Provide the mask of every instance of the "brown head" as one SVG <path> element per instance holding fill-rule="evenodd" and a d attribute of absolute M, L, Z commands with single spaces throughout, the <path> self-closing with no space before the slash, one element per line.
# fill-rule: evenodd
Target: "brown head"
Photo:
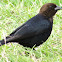
<path fill-rule="evenodd" d="M 46 3 L 46 4 L 42 6 L 39 13 L 49 18 L 54 16 L 57 11 L 61 9 L 62 9 L 62 8 L 52 3 Z"/>

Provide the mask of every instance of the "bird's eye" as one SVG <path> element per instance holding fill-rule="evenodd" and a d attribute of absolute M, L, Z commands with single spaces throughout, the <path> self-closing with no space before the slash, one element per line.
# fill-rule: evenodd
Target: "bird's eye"
<path fill-rule="evenodd" d="M 53 6 L 48 6 L 51 8 Z"/>

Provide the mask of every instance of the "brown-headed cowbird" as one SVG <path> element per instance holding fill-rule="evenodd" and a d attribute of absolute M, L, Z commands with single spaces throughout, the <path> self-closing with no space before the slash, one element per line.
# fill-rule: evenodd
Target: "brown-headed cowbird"
<path fill-rule="evenodd" d="M 52 29 L 53 21 L 53 17 L 58 10 L 62 9 L 62 8 L 52 3 L 48 3 L 44 5 L 40 8 L 40 9 L 39 13 L 35 16 L 30 19 L 21 26 L 19 27 L 14 31 L 7 37 L 6 38 L 6 43 L 11 42 L 17 42 L 25 47 L 30 47 L 31 49 L 34 45 L 37 46 L 38 46 L 47 40 L 51 33 Z M 4 40 L 0 40 L 0 44 L 2 45 L 5 44 L 5 40 L 3 39 Z"/>

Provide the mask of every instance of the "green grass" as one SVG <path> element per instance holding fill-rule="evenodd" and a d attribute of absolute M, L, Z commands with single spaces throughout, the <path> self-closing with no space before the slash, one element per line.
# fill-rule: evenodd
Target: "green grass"
<path fill-rule="evenodd" d="M 27 49 L 26 51 L 24 46 L 23 48 L 23 46 L 16 43 L 9 43 L 6 45 L 0 46 L 0 62 L 62 62 L 62 10 L 58 11 L 54 17 L 54 21 L 52 33 L 47 41 L 38 47 L 36 47 L 36 51 L 33 50 L 29 48 L 25 48 Z M 51 2 L 49 3 L 54 3 L 60 6 L 62 6 L 62 0 L 0 0 L 0 39 L 1 39 L 5 38 L 3 37 L 9 35 L 11 32 L 24 23 L 29 19 L 34 16 L 38 13 L 40 8 L 43 4 L 47 3 Z"/>

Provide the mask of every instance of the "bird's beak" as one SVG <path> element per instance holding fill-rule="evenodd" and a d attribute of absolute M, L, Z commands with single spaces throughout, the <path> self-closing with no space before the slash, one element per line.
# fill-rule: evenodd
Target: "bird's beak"
<path fill-rule="evenodd" d="M 59 10 L 62 9 L 61 7 L 57 6 L 56 6 L 55 10 Z"/>

